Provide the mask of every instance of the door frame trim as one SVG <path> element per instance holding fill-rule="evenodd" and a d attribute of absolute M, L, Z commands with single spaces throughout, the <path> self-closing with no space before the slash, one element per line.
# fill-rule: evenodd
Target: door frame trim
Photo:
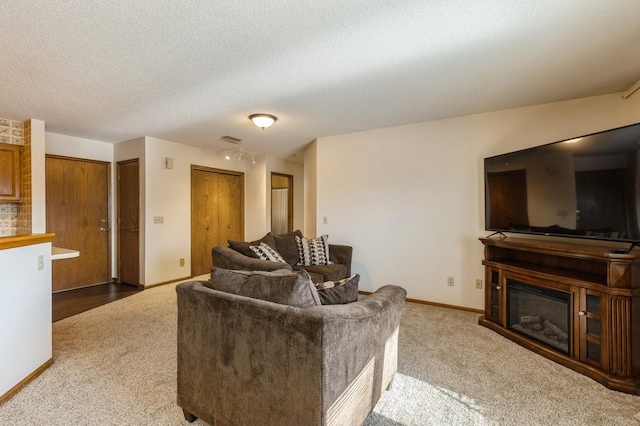
<path fill-rule="evenodd" d="M 289 186 L 288 187 L 288 225 L 287 223 L 288 231 L 286 232 L 293 232 L 294 212 L 294 176 L 289 174 L 281 173 L 272 171 L 270 177 L 269 188 L 270 186 L 270 192 L 273 188 L 273 177 L 276 176 L 286 178 L 288 181 Z M 270 198 L 270 229 L 273 225 L 273 202 Z"/>

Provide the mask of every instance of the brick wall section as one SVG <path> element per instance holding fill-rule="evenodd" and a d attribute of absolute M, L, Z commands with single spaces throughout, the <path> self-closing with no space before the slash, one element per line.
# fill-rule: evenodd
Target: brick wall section
<path fill-rule="evenodd" d="M 32 229 L 32 220 L 31 213 L 32 209 L 31 172 L 31 132 L 30 121 L 22 122 L 8 119 L 0 118 L 0 143 L 6 143 L 18 145 L 23 145 L 21 175 L 22 183 L 21 190 L 23 203 L 0 203 L 0 236 L 8 236 L 26 234 L 30 234 Z"/>
<path fill-rule="evenodd" d="M 32 171 L 31 150 L 31 121 L 29 120 L 24 123 L 23 151 L 22 154 L 21 181 L 21 196 L 22 202 L 19 206 L 18 210 L 17 235 L 30 234 L 32 231 L 32 182 L 31 175 Z"/>

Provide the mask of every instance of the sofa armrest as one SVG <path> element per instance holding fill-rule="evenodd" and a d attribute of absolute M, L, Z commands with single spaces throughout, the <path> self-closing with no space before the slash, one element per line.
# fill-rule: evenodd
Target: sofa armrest
<path fill-rule="evenodd" d="M 352 246 L 330 244 L 329 249 L 330 259 L 333 263 L 345 265 L 347 268 L 347 276 L 350 277 L 351 276 Z"/>
<path fill-rule="evenodd" d="M 272 271 L 282 269 L 292 270 L 291 266 L 286 263 L 263 260 L 246 256 L 226 246 L 219 245 L 214 247 L 212 250 L 212 254 L 213 266 L 225 269 L 236 270 L 261 271 Z"/>
<path fill-rule="evenodd" d="M 407 293 L 403 288 L 393 285 L 388 285 L 380 288 L 372 294 L 352 303 L 341 305 L 327 305 L 320 307 L 307 308 L 308 311 L 322 310 L 324 320 L 322 333 L 323 363 L 324 402 L 323 410 L 331 411 L 335 404 L 339 405 L 343 392 L 369 364 L 373 360 L 373 370 L 372 393 L 369 403 L 373 407 L 393 377 L 397 369 L 397 339 L 401 316 Z M 353 406 L 349 410 L 357 410 Z"/>

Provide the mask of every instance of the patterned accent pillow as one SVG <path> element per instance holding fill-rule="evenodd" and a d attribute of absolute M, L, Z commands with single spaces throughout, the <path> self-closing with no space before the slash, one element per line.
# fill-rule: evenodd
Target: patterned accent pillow
<path fill-rule="evenodd" d="M 327 265 L 332 263 L 329 259 L 329 252 L 328 235 L 324 235 L 320 237 L 309 239 L 297 236 L 295 238 L 298 247 L 299 259 L 297 265 L 303 266 L 320 265 Z"/>
<path fill-rule="evenodd" d="M 257 255 L 259 259 L 263 260 L 267 260 L 269 261 L 287 263 L 278 252 L 267 244 L 262 241 L 259 246 L 250 246 L 249 248 Z"/>
<path fill-rule="evenodd" d="M 330 281 L 323 283 L 315 284 L 320 300 L 322 305 L 330 305 L 351 303 L 357 301 L 359 292 L 358 288 L 360 276 L 359 274 L 355 274 L 354 276 L 337 281 L 334 282 Z"/>

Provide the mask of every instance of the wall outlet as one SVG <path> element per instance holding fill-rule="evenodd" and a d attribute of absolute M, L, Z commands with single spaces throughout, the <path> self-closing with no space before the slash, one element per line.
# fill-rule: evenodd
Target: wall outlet
<path fill-rule="evenodd" d="M 185 265 L 185 260 L 184 258 L 180 258 L 179 263 L 181 267 L 184 267 Z"/>
<path fill-rule="evenodd" d="M 40 271 L 44 269 L 44 257 L 43 255 L 39 255 L 37 259 L 37 270 Z"/>
<path fill-rule="evenodd" d="M 447 280 L 447 285 L 450 286 L 454 286 L 454 277 L 448 277 Z"/>
<path fill-rule="evenodd" d="M 481 289 L 483 288 L 483 284 L 482 279 L 476 279 L 475 282 L 476 289 Z"/>
<path fill-rule="evenodd" d="M 154 224 L 163 224 L 164 222 L 164 217 L 162 216 L 154 216 Z"/>

